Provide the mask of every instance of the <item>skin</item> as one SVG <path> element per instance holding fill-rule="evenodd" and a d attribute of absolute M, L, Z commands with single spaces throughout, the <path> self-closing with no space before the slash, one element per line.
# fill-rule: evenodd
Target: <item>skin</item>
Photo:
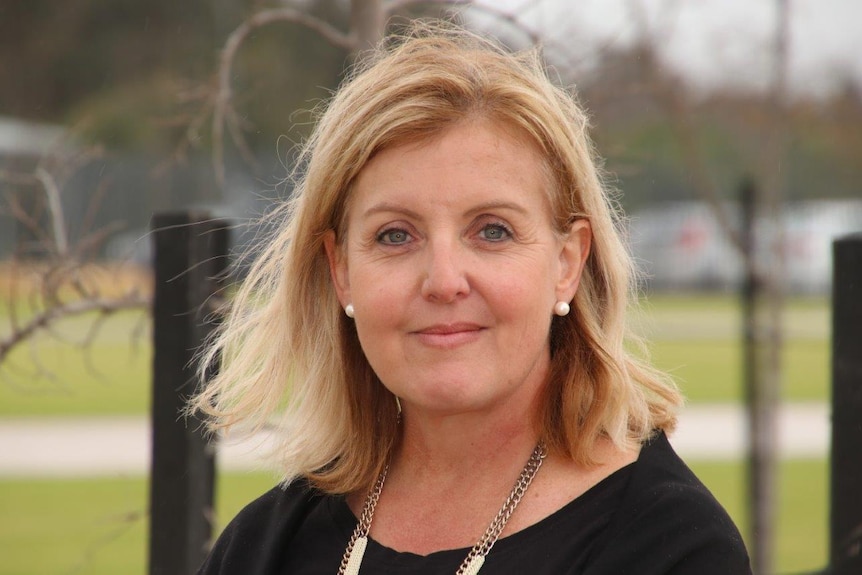
<path fill-rule="evenodd" d="M 554 229 L 542 159 L 535 147 L 504 126 L 481 119 L 457 124 L 431 140 L 387 149 L 376 155 L 361 171 L 349 202 L 346 236 L 338 243 L 333 232 L 324 240 L 333 280 L 341 305 L 354 305 L 356 327 L 364 353 L 382 382 L 402 402 L 404 434 L 373 521 L 372 537 L 396 549 L 421 553 L 473 545 L 501 505 L 538 439 L 533 421 L 550 366 L 549 330 L 555 302 L 573 300 L 590 246 L 589 221 L 578 219 L 564 235 Z M 618 453 L 608 445 L 595 446 L 608 463 L 590 471 L 550 456 L 504 534 L 526 527 L 558 509 L 637 455 Z M 355 513 L 361 508 L 364 493 L 347 499 Z"/>

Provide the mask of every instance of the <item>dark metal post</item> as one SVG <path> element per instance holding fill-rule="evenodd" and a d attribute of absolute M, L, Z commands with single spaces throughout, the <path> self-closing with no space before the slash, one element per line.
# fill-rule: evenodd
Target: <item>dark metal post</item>
<path fill-rule="evenodd" d="M 154 248 L 155 288 L 153 309 L 154 333 L 153 391 L 152 400 L 152 455 L 150 487 L 149 575 L 182 575 L 194 573 L 204 559 L 210 539 L 214 486 L 214 455 L 196 420 L 186 420 L 180 415 L 185 401 L 196 388 L 193 362 L 194 354 L 211 328 L 204 319 L 213 311 L 207 305 L 218 287 L 216 278 L 224 272 L 227 252 L 227 227 L 224 221 L 209 220 L 204 213 L 172 213 L 156 215 L 152 223 Z"/>
<path fill-rule="evenodd" d="M 832 387 L 832 435 L 830 505 L 830 573 L 834 575 L 857 575 L 862 573 L 862 453 L 862 233 L 841 238 L 833 243 L 833 252 Z"/>

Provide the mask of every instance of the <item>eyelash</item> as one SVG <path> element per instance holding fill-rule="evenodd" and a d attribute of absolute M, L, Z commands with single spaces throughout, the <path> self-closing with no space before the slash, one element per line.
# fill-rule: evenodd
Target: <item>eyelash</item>
<path fill-rule="evenodd" d="M 479 233 L 481 239 L 493 243 L 498 243 L 513 237 L 514 233 L 511 227 L 502 222 L 495 221 L 486 223 L 480 228 Z M 394 227 L 385 229 L 376 235 L 376 242 L 390 246 L 400 246 L 408 243 L 412 236 L 407 230 L 397 227 Z M 493 239 L 482 236 L 482 234 L 490 229 L 500 230 L 504 233 L 503 237 Z M 394 234 L 404 234 L 403 241 L 393 241 L 388 237 Z"/>
<path fill-rule="evenodd" d="M 397 246 L 402 245 L 408 241 L 411 236 L 409 232 L 401 228 L 397 228 L 393 227 L 384 230 L 377 235 L 377 242 L 386 245 Z M 405 235 L 404 241 L 398 242 L 386 241 L 386 237 L 396 233 Z"/>
<path fill-rule="evenodd" d="M 505 224 L 501 222 L 489 222 L 482 226 L 480 230 L 480 234 L 490 229 L 497 229 L 502 230 L 506 236 L 496 239 L 482 238 L 488 241 L 495 242 L 500 242 L 504 240 L 509 239 L 513 237 L 513 231 L 510 227 Z"/>

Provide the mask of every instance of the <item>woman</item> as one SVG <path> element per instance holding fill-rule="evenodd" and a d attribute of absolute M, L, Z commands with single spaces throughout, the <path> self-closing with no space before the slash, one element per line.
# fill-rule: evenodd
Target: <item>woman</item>
<path fill-rule="evenodd" d="M 750 573 L 742 539 L 723 509 L 674 454 L 664 434 L 673 428 L 680 395 L 666 378 L 628 354 L 624 318 L 632 284 L 631 261 L 619 238 L 613 207 L 601 182 L 586 130 L 586 116 L 569 95 L 549 82 L 535 53 L 515 56 L 465 31 L 420 26 L 412 35 L 378 51 L 336 94 L 305 149 L 297 192 L 283 210 L 284 221 L 238 294 L 218 339 L 208 348 L 204 366 L 220 358 L 220 373 L 192 404 L 221 429 L 240 423 L 259 426 L 279 417 L 284 439 L 279 449 L 285 482 L 245 508 L 223 533 L 200 573 L 388 573 L 707 574 Z"/>

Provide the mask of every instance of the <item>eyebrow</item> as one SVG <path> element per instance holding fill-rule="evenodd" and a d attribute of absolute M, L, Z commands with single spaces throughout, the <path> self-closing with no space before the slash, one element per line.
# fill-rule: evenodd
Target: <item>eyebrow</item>
<path fill-rule="evenodd" d="M 421 215 L 414 211 L 399 205 L 387 202 L 380 202 L 367 209 L 362 215 L 366 218 L 378 213 L 398 213 L 414 219 L 422 219 Z M 485 211 L 502 209 L 514 211 L 521 214 L 527 214 L 527 209 L 519 204 L 513 202 L 499 201 L 493 201 L 480 204 L 469 209 L 465 215 L 475 215 Z"/>
<path fill-rule="evenodd" d="M 365 211 L 362 215 L 366 218 L 378 213 L 399 213 L 415 219 L 420 219 L 420 215 L 416 212 L 396 204 L 386 202 L 382 202 L 372 206 Z"/>
<path fill-rule="evenodd" d="M 493 201 L 480 204 L 468 210 L 467 214 L 472 215 L 491 210 L 497 210 L 502 209 L 514 211 L 523 215 L 528 213 L 527 209 L 519 204 L 513 202 L 499 201 Z"/>

